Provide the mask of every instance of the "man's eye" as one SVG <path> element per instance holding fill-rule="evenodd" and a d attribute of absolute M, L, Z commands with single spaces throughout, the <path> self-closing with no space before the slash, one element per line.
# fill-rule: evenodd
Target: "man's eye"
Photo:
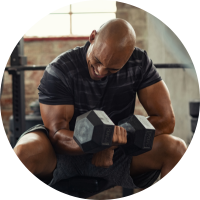
<path fill-rule="evenodd" d="M 100 63 L 99 60 L 97 60 L 94 56 L 93 59 L 96 63 Z"/>

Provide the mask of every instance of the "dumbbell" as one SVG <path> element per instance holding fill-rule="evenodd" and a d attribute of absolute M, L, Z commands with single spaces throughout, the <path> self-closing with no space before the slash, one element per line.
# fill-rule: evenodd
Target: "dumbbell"
<path fill-rule="evenodd" d="M 118 126 L 120 126 L 127 130 L 127 143 L 124 145 L 120 146 L 120 148 L 122 148 L 126 155 L 129 155 L 136 156 L 151 150 L 153 145 L 153 142 L 155 134 L 155 129 L 152 125 L 147 119 L 146 117 L 138 115 L 133 115 L 131 116 L 120 121 L 119 120 Z"/>
<path fill-rule="evenodd" d="M 112 142 L 115 124 L 111 120 L 104 111 L 97 110 L 93 110 L 77 117 L 73 137 L 74 139 L 84 152 L 95 153 L 107 148 L 113 145 Z M 124 151 L 127 155 L 135 156 L 148 151 L 152 149 L 153 141 L 155 133 L 155 129 L 151 124 L 144 116 L 133 115 L 121 121 L 120 121 L 118 125 L 126 129 L 127 133 L 127 144 L 120 146 Z"/>

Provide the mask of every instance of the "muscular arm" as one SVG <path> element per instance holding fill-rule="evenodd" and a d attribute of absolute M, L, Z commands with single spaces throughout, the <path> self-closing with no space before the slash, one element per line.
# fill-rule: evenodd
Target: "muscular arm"
<path fill-rule="evenodd" d="M 173 110 L 171 103 L 169 92 L 167 88 L 167 87 L 163 81 L 161 81 L 157 83 L 145 88 L 140 90 L 138 93 L 138 97 L 141 103 L 149 116 L 148 119 L 152 124 L 155 127 L 156 131 L 155 136 L 157 136 L 161 134 L 170 134 L 173 132 L 175 124 L 175 118 Z"/>
<path fill-rule="evenodd" d="M 40 102 L 40 107 L 42 119 L 43 119 L 44 125 L 49 131 L 49 135 L 52 145 L 53 145 L 56 152 L 61 154 L 76 155 L 80 155 L 85 153 L 82 150 L 74 140 L 73 137 L 73 131 L 70 131 L 69 127 L 69 123 L 72 118 L 74 114 L 74 106 L 72 105 L 49 105 L 41 104 Z"/>

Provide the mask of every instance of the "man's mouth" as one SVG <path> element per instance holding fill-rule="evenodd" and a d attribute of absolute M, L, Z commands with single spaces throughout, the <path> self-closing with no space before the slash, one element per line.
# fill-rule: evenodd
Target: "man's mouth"
<path fill-rule="evenodd" d="M 94 73 L 98 76 L 99 76 L 99 74 L 95 69 L 93 66 Z"/>

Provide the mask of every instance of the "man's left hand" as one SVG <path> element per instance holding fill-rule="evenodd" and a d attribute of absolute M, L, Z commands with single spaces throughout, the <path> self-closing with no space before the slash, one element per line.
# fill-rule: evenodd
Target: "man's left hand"
<path fill-rule="evenodd" d="M 113 161 L 114 149 L 118 147 L 117 146 L 113 146 L 109 148 L 94 154 L 93 156 L 92 163 L 94 165 L 97 167 L 100 167 L 107 168 L 113 165 Z"/>

